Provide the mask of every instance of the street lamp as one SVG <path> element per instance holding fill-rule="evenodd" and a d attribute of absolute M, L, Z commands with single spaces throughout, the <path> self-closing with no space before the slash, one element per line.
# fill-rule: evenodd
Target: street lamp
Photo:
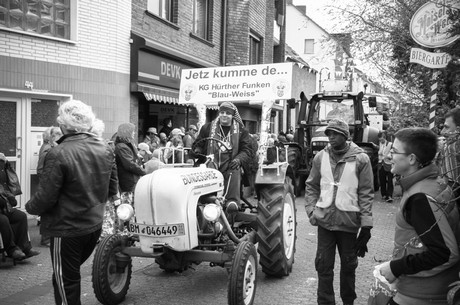
<path fill-rule="evenodd" d="M 330 70 L 326 67 L 324 67 L 320 69 L 319 76 L 319 92 L 323 91 L 322 90 L 322 71 L 325 70 L 329 71 Z"/>

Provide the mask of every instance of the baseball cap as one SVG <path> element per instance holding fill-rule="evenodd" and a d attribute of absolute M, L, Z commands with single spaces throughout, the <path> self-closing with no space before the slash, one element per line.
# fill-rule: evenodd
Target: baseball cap
<path fill-rule="evenodd" d="M 340 119 L 334 119 L 330 120 L 326 128 L 324 133 L 327 135 L 328 135 L 328 131 L 334 131 L 341 134 L 347 138 L 348 139 L 350 135 L 349 130 L 349 125 L 344 121 Z"/>
<path fill-rule="evenodd" d="M 156 135 L 157 135 L 157 129 L 154 127 L 150 127 L 147 131 L 147 133 L 152 133 Z"/>
<path fill-rule="evenodd" d="M 148 144 L 144 143 L 139 143 L 138 146 L 138 150 L 142 150 L 146 152 L 146 153 L 150 155 L 151 154 L 153 154 L 150 151 Z"/>

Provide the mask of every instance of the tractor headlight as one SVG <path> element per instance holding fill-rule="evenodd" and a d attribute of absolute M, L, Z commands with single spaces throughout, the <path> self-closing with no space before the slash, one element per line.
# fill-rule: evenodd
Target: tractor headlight
<path fill-rule="evenodd" d="M 117 208 L 117 215 L 119 219 L 123 221 L 127 221 L 133 217 L 134 215 L 134 211 L 133 207 L 129 204 L 124 203 L 124 204 L 119 205 Z"/>
<path fill-rule="evenodd" d="M 220 217 L 222 210 L 220 206 L 216 204 L 211 204 L 213 203 L 205 205 L 205 206 L 203 210 L 203 214 L 204 218 L 208 221 L 216 221 Z"/>

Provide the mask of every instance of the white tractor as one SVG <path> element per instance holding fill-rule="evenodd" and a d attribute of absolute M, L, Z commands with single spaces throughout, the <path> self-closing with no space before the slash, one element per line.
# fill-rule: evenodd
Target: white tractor
<path fill-rule="evenodd" d="M 175 163 L 140 178 L 135 190 L 134 210 L 129 204 L 122 204 L 117 209 L 118 218 L 126 228 L 125 233 L 119 233 L 107 236 L 99 244 L 95 252 L 92 276 L 93 286 L 97 299 L 104 304 L 117 304 L 123 301 L 129 288 L 132 272 L 132 257 L 152 257 L 165 272 L 182 272 L 192 265 L 207 262 L 212 266 L 218 266 L 226 268 L 229 274 L 228 285 L 228 301 L 230 305 L 253 304 L 256 292 L 256 280 L 259 261 L 263 272 L 270 276 L 279 277 L 287 276 L 291 272 L 294 260 L 296 237 L 296 214 L 295 199 L 292 180 L 293 174 L 287 162 L 279 162 L 278 151 L 276 162 L 266 166 L 263 162 L 265 145 L 262 144 L 259 166 L 256 179 L 256 189 L 259 199 L 257 203 L 252 204 L 246 199 L 238 212 L 229 217 L 223 208 L 225 204 L 224 183 L 223 176 L 218 170 L 211 168 L 213 156 L 207 156 L 206 163 L 200 164 Z M 270 117 L 271 103 L 264 103 L 262 110 L 262 130 L 266 130 Z M 261 141 L 267 144 L 268 134 L 262 132 Z M 202 141 L 219 141 L 213 138 L 206 138 Z M 217 145 L 226 145 L 222 142 Z"/>

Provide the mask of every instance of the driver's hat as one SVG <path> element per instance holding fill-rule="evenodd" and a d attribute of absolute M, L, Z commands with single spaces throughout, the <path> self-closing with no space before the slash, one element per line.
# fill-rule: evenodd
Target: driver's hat
<path fill-rule="evenodd" d="M 349 126 L 344 120 L 340 119 L 333 119 L 331 120 L 330 120 L 325 130 L 325 134 L 328 135 L 328 131 L 334 131 L 341 134 L 347 138 L 348 139 L 350 135 L 349 130 Z"/>

